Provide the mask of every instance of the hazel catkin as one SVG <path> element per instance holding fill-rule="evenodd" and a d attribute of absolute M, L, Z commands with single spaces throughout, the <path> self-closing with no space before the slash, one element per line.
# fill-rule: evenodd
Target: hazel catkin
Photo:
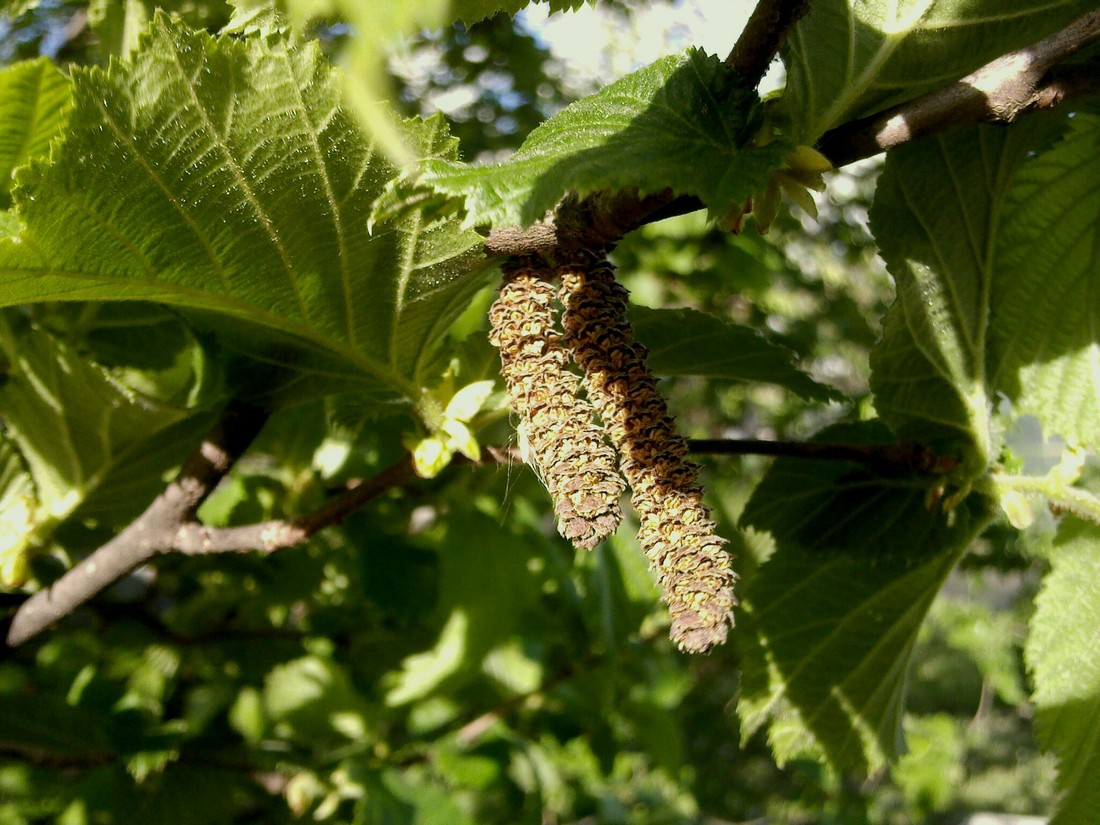
<path fill-rule="evenodd" d="M 632 503 L 639 516 L 639 541 L 655 571 L 671 616 L 671 638 L 683 650 L 700 653 L 725 640 L 732 620 L 734 574 L 722 539 L 716 535 L 697 480 L 698 466 L 686 460 L 687 444 L 677 431 L 653 376 L 644 362 L 648 351 L 633 340 L 633 332 L 626 318 L 627 292 L 617 281 L 605 256 L 585 249 L 562 254 L 556 270 L 561 280 L 565 344 L 584 373 L 584 382 L 590 399 L 620 456 L 620 467 L 632 490 Z"/>
<path fill-rule="evenodd" d="M 511 258 L 504 266 L 504 277 L 498 297 L 490 309 L 490 342 L 500 350 L 503 377 L 526 444 L 529 458 L 552 498 L 559 532 L 576 546 L 589 549 L 614 532 L 621 519 L 619 500 L 625 485 L 616 467 L 616 458 L 594 416 L 591 404 L 579 395 L 580 379 L 567 369 L 569 359 L 557 321 L 556 290 L 551 281 L 553 270 L 536 255 Z"/>

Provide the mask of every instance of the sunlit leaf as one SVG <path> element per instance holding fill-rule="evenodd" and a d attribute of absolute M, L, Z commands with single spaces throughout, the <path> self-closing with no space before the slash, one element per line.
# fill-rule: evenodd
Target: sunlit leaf
<path fill-rule="evenodd" d="M 0 208 L 6 208 L 10 203 L 10 192 L 13 171 L 33 158 L 45 154 L 52 139 L 59 135 L 66 121 L 71 104 L 69 83 L 59 70 L 48 60 L 42 58 L 15 64 L 0 70 Z"/>
<path fill-rule="evenodd" d="M 906 145 L 889 154 L 872 210 L 872 226 L 897 287 L 898 298 L 885 317 L 883 340 L 872 354 L 872 383 L 876 407 L 885 422 L 899 435 L 963 457 L 971 474 L 982 471 L 996 451 L 989 417 L 998 392 L 988 369 L 994 357 L 991 329 L 998 327 L 999 293 L 995 291 L 1014 276 L 998 269 L 998 250 L 1004 242 L 1001 235 L 1012 178 L 1036 148 L 1048 144 L 1062 127 L 1059 119 L 1029 118 L 1005 129 L 983 126 L 957 130 Z M 1035 334 L 1048 337 L 1055 330 L 1045 329 Z"/>
<path fill-rule="evenodd" d="M 1095 721 L 1100 717 L 1100 541 L 1100 529 L 1071 518 L 1062 524 L 1050 556 L 1051 570 L 1045 578 L 1037 602 L 1026 649 L 1027 661 L 1035 683 L 1034 699 L 1039 737 L 1043 746 L 1054 751 L 1059 760 L 1058 783 L 1063 795 L 1051 825 L 1089 825 L 1100 808 L 1100 785 L 1095 780 L 1100 771 L 1100 732 Z"/>
<path fill-rule="evenodd" d="M 367 231 L 368 208 L 394 171 L 341 113 L 332 76 L 316 46 L 297 47 L 278 37 L 238 40 L 187 33 L 159 15 L 133 63 L 77 72 L 74 108 L 67 136 L 51 164 L 40 163 L 22 174 L 15 199 L 26 230 L 16 238 L 0 243 L 0 301 L 11 303 L 60 300 L 152 300 L 203 313 L 230 348 L 334 383 L 351 381 L 379 396 L 418 398 L 420 377 L 442 332 L 480 285 L 476 273 L 485 266 L 478 236 L 441 225 L 426 227 L 414 216 Z M 410 135 L 425 150 L 448 139 L 442 120 L 409 123 Z"/>
<path fill-rule="evenodd" d="M 1100 116 L 1081 113 L 1075 118 L 1065 140 L 1023 166 L 1006 195 L 1004 224 L 996 240 L 992 288 L 996 301 L 990 327 L 992 354 L 991 373 L 998 389 L 1015 402 L 1018 413 L 1040 415 L 1046 430 L 1077 444 L 1100 445 L 1100 232 L 1100 189 L 1091 184 L 1100 178 Z"/>
<path fill-rule="evenodd" d="M 812 142 L 826 130 L 848 120 L 870 114 L 952 82 L 1003 53 L 1036 42 L 1095 6 L 1090 0 L 936 0 L 814 0 L 812 11 L 795 26 L 783 55 L 788 74 L 783 106 L 795 122 L 802 142 Z"/>
<path fill-rule="evenodd" d="M 772 170 L 780 165 L 792 147 L 780 139 L 759 147 L 754 141 L 761 124 L 755 92 L 737 87 L 737 75 L 723 66 L 719 59 L 696 50 L 666 57 L 569 106 L 532 132 L 518 151 L 504 163 L 472 167 L 447 160 L 426 160 L 420 182 L 448 195 L 463 199 L 471 223 L 496 225 L 529 224 L 543 216 L 567 192 L 583 195 L 606 190 L 635 190 L 645 195 L 665 191 L 699 196 L 713 215 L 722 216 L 766 183 Z"/>

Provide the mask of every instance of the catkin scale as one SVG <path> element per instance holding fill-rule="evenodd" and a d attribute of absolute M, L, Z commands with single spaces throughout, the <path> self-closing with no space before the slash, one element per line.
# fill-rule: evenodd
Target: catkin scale
<path fill-rule="evenodd" d="M 620 456 L 620 468 L 632 488 L 632 503 L 639 516 L 639 541 L 657 575 L 672 622 L 670 637 L 684 650 L 700 653 L 725 640 L 732 619 L 734 579 L 729 557 L 703 502 L 697 466 L 686 460 L 687 444 L 678 433 L 654 378 L 644 362 L 648 351 L 633 340 L 633 333 L 626 318 L 627 292 L 616 280 L 612 268 L 603 255 L 579 249 L 558 260 L 566 346 L 583 371 L 586 391 Z"/>
<path fill-rule="evenodd" d="M 581 380 L 566 368 L 570 360 L 557 321 L 556 290 L 550 281 L 554 273 L 545 262 L 534 256 L 512 258 L 504 265 L 504 278 L 497 298 L 490 310 L 490 342 L 500 350 L 503 376 L 513 408 L 522 425 L 531 461 L 553 499 L 559 532 L 578 547 L 590 548 L 614 532 L 622 518 L 618 502 L 625 486 L 602 429 L 596 424 L 591 404 L 579 394 Z"/>

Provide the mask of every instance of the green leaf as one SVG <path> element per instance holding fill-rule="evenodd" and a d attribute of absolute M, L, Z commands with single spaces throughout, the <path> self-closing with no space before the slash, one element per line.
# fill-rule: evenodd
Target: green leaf
<path fill-rule="evenodd" d="M 868 115 L 951 83 L 1003 53 L 1038 41 L 1096 5 L 1090 0 L 941 0 L 818 0 L 793 30 L 783 54 L 788 73 L 784 107 L 794 121 L 799 142 L 812 144 L 825 131 L 849 120 Z"/>
<path fill-rule="evenodd" d="M 909 473 L 888 474 L 871 468 L 868 464 L 844 461 L 780 458 L 774 462 L 754 491 L 741 518 L 742 525 L 770 531 L 780 546 L 794 546 L 813 552 L 841 553 L 876 558 L 887 556 L 917 561 L 952 542 L 954 513 L 944 513 L 942 507 L 929 508 L 928 500 L 940 478 Z M 896 443 L 896 439 L 880 421 L 830 426 L 815 436 L 811 442 L 875 448 Z"/>
<path fill-rule="evenodd" d="M 780 139 L 761 147 L 753 143 L 761 124 L 755 92 L 737 87 L 737 76 L 716 58 L 694 49 L 684 54 L 668 56 L 569 106 L 537 128 L 509 160 L 496 165 L 468 166 L 453 161 L 427 160 L 419 182 L 445 194 L 464 198 L 470 221 L 476 224 L 527 225 L 539 219 L 568 192 L 583 196 L 599 191 L 632 189 L 646 195 L 666 190 L 700 197 L 714 216 L 724 215 L 764 185 L 792 148 Z"/>
<path fill-rule="evenodd" d="M 66 78 L 48 59 L 41 58 L 34 60 L 21 62 L 0 70 L 0 210 L 10 206 L 10 192 L 13 172 L 31 159 L 45 154 L 52 139 L 60 134 L 65 124 L 71 105 L 70 87 Z"/>
<path fill-rule="evenodd" d="M 630 310 L 631 322 L 638 339 L 649 349 L 647 363 L 654 373 L 664 376 L 704 376 L 712 379 L 770 383 L 784 387 L 804 398 L 816 400 L 834 400 L 839 396 L 834 390 L 818 383 L 795 366 L 793 352 L 766 339 L 754 329 L 734 324 L 709 314 L 689 309 L 653 309 L 634 305 Z"/>
<path fill-rule="evenodd" d="M 990 331 L 994 356 L 991 369 L 996 386 L 1015 402 L 1017 413 L 1038 415 L 1046 431 L 1059 434 L 1073 443 L 1100 445 L 1100 237 L 1100 190 L 1093 184 L 1100 179 L 1100 116 L 1078 113 L 1065 140 L 1022 167 L 1006 196 L 1004 223 L 995 248 L 992 290 L 996 300 Z"/>
<path fill-rule="evenodd" d="M 954 511 L 954 518 L 938 530 L 915 538 L 906 556 L 925 559 L 918 563 L 893 555 L 871 561 L 847 555 L 823 557 L 783 538 L 773 556 L 758 570 L 743 593 L 736 637 L 743 663 L 739 708 L 745 740 L 766 723 L 775 757 L 781 762 L 808 754 L 822 754 L 837 770 L 871 771 L 898 755 L 902 747 L 901 726 L 910 660 L 920 626 L 936 593 L 966 547 L 989 519 L 984 501 L 972 496 Z"/>
<path fill-rule="evenodd" d="M 273 722 L 286 726 L 291 738 L 306 743 L 347 740 L 361 743 L 367 740 L 372 728 L 370 706 L 356 689 L 350 677 L 342 667 L 331 660 L 314 655 L 292 660 L 273 669 L 265 680 L 263 694 L 264 709 Z"/>
<path fill-rule="evenodd" d="M 426 778 L 388 768 L 366 779 L 366 792 L 356 807 L 355 822 L 359 825 L 430 825 L 434 823 L 452 823 L 456 825 L 472 825 L 473 821 L 463 813 L 452 794 L 433 784 Z"/>
<path fill-rule="evenodd" d="M 451 678 L 477 667 L 492 648 L 505 641 L 516 628 L 521 612 L 535 597 L 532 577 L 527 567 L 528 553 L 523 550 L 524 544 L 494 521 L 476 513 L 454 512 L 437 538 L 440 557 L 440 593 L 437 613 L 444 622 L 436 644 L 429 650 L 407 657 L 387 693 L 386 704 L 396 706 L 422 698 Z"/>
<path fill-rule="evenodd" d="M 989 416 L 997 390 L 989 375 L 991 313 L 997 306 L 994 278 L 1000 229 L 1013 176 L 1032 151 L 1049 143 L 1061 127 L 1060 119 L 1034 117 L 1005 128 L 984 126 L 962 129 L 906 145 L 889 154 L 871 212 L 872 227 L 897 288 L 897 300 L 885 317 L 883 339 L 872 354 L 872 386 L 879 415 L 900 437 L 924 443 L 940 452 L 956 452 L 965 460 L 965 471 L 973 477 L 982 472 L 996 451 Z"/>
<path fill-rule="evenodd" d="M 0 587 L 9 588 L 21 585 L 28 577 L 28 560 L 37 508 L 37 501 L 33 480 L 28 472 L 17 447 L 5 431 L 0 428 Z"/>
<path fill-rule="evenodd" d="M 424 226 L 415 215 L 366 230 L 369 207 L 394 172 L 340 112 L 338 91 L 316 45 L 298 48 L 277 37 L 238 40 L 186 33 L 159 14 L 133 63 L 80 71 L 75 78 L 75 102 L 67 138 L 50 165 L 38 164 L 22 173 L 15 200 L 26 229 L 18 238 L 0 241 L 0 301 L 7 304 L 56 300 L 152 300 L 234 321 L 218 329 L 232 347 L 320 378 L 358 379 L 360 387 L 381 396 L 419 397 L 421 377 L 444 331 L 481 284 L 474 275 L 486 265 L 479 236 L 446 225 Z M 449 140 L 442 119 L 409 123 L 410 133 L 426 152 Z"/>
<path fill-rule="evenodd" d="M 33 478 L 38 493 L 37 536 L 41 539 L 116 472 L 128 472 L 129 462 L 139 459 L 148 448 L 148 439 L 186 417 L 189 411 L 141 398 L 115 381 L 107 372 L 41 330 L 24 324 L 0 315 L 0 347 L 10 364 L 6 382 L 0 388 L 0 413 Z"/>
<path fill-rule="evenodd" d="M 1050 556 L 1051 567 L 1038 597 L 1025 652 L 1035 686 L 1033 698 L 1036 709 L 1038 735 L 1042 746 L 1055 752 L 1059 759 L 1058 783 L 1064 795 L 1050 825 L 1092 825 L 1100 806 L 1100 727 L 1100 658 L 1097 654 L 1097 641 L 1100 637 L 1100 528 L 1068 517 L 1061 525 Z"/>
<path fill-rule="evenodd" d="M 59 697 L 45 693 L 38 695 L 15 693 L 2 693 L 0 697 L 0 748 L 24 753 L 31 752 L 63 758 L 104 758 L 113 754 L 104 732 L 106 720 L 100 715 L 84 708 L 69 704 Z"/>

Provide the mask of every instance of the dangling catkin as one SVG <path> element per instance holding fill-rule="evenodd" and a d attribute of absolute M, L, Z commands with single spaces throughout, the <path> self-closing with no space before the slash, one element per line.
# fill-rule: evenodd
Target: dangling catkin
<path fill-rule="evenodd" d="M 616 467 L 616 459 L 602 429 L 596 424 L 591 404 L 579 395 L 580 379 L 566 368 L 569 360 L 556 319 L 556 289 L 550 282 L 553 272 L 545 262 L 533 256 L 510 259 L 504 266 L 505 275 L 499 295 L 490 310 L 490 342 L 501 351 L 502 373 L 515 413 L 519 417 L 532 463 L 552 497 L 560 533 L 577 547 L 590 548 L 614 532 L 621 519 L 619 500 L 625 485 Z"/>
<path fill-rule="evenodd" d="M 725 640 L 732 620 L 734 575 L 723 539 L 717 536 L 704 503 L 696 465 L 686 460 L 687 444 L 678 434 L 655 379 L 645 363 L 646 349 L 633 341 L 633 332 L 626 318 L 627 292 L 616 280 L 606 257 L 583 249 L 565 253 L 558 262 L 564 309 L 565 344 L 582 370 L 588 394 L 620 456 L 620 467 L 632 489 L 632 502 L 639 516 L 639 541 L 657 574 L 671 618 L 671 638 L 683 650 L 700 653 Z"/>

